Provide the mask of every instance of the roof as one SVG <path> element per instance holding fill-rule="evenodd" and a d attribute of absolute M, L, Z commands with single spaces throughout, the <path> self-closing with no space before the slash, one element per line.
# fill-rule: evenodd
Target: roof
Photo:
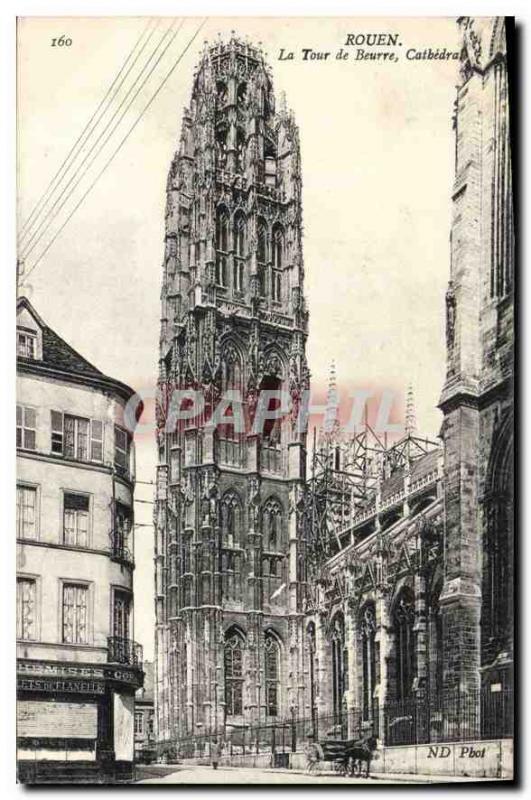
<path fill-rule="evenodd" d="M 82 356 L 51 329 L 48 327 L 43 327 L 42 331 L 43 335 L 43 355 L 42 362 L 51 366 L 60 368 L 65 371 L 71 371 L 77 374 L 83 374 L 102 377 L 103 373 Z"/>
<path fill-rule="evenodd" d="M 432 472 L 437 470 L 437 465 L 440 454 L 440 449 L 436 448 L 424 454 L 417 458 L 411 463 L 410 474 L 410 482 L 413 483 L 428 475 Z M 404 482 L 405 471 L 402 466 L 394 472 L 391 476 L 382 482 L 381 491 L 382 499 L 385 499 L 402 490 Z"/>
<path fill-rule="evenodd" d="M 87 382 L 87 380 L 98 388 L 111 388 L 126 400 L 135 394 L 134 390 L 122 382 L 110 377 L 105 374 L 80 354 L 42 320 L 26 297 L 20 297 L 17 302 L 17 314 L 23 307 L 32 315 L 42 334 L 42 358 L 37 360 L 17 355 L 17 366 L 22 367 L 23 371 L 40 372 L 56 372 L 72 378 L 76 378 L 76 382 Z"/>

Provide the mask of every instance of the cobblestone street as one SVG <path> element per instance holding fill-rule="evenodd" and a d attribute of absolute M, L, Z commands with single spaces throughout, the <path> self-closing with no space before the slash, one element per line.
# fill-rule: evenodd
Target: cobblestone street
<path fill-rule="evenodd" d="M 404 775 L 364 778 L 341 777 L 329 771 L 323 771 L 317 774 L 309 775 L 301 771 L 248 768 L 221 767 L 215 770 L 210 766 L 183 765 L 175 767 L 173 771 L 171 766 L 165 767 L 152 766 L 148 767 L 137 767 L 137 782 L 144 784 L 242 784 L 347 784 L 354 786 L 365 784 L 431 783 L 473 781 L 473 779 L 459 778 L 445 778 L 441 776 L 426 777 L 416 775 L 408 776 Z"/>

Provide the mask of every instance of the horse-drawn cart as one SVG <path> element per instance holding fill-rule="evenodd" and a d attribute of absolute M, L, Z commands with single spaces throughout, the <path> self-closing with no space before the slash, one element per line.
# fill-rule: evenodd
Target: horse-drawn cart
<path fill-rule="evenodd" d="M 365 778 L 369 776 L 371 760 L 377 757 L 374 753 L 378 742 L 373 736 L 367 739 L 359 740 L 326 739 L 319 742 L 314 742 L 309 745 L 306 752 L 307 762 L 307 770 L 310 774 L 315 772 L 327 763 L 331 763 L 334 770 L 342 776 L 361 777 L 363 763 L 366 764 Z"/>

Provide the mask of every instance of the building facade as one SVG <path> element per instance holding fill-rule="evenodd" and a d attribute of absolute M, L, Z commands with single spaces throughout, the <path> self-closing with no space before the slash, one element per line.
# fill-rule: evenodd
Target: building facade
<path fill-rule="evenodd" d="M 156 523 L 156 702 L 159 742 L 245 725 L 287 714 L 302 682 L 300 656 L 302 645 L 302 559 L 298 508 L 305 481 L 305 436 L 296 430 L 295 419 L 269 419 L 257 430 L 260 399 L 280 391 L 296 399 L 309 382 L 305 354 L 307 319 L 304 302 L 301 238 L 301 186 L 298 132 L 292 116 L 284 108 L 277 111 L 270 73 L 259 50 L 235 39 L 206 49 L 195 75 L 190 106 L 184 115 L 180 147 L 168 175 L 165 256 L 163 270 L 158 433 L 159 456 Z M 197 390 L 204 406 L 182 425 L 172 420 L 176 391 Z M 217 427 L 212 413 L 231 392 L 242 424 L 228 418 Z M 276 416 L 274 400 L 264 410 Z"/>
<path fill-rule="evenodd" d="M 142 687 L 137 690 L 135 698 L 135 721 L 134 725 L 135 763 L 151 763 L 156 757 L 154 720 L 154 677 L 153 662 L 144 661 L 143 667 L 144 675 L 144 682 Z"/>
<path fill-rule="evenodd" d="M 258 749 L 275 741 L 274 725 L 291 721 L 292 738 L 334 730 L 340 736 L 356 736 L 369 727 L 388 745 L 510 738 L 512 734 L 514 248 L 505 20 L 462 18 L 461 70 L 455 109 L 456 153 L 450 281 L 446 297 L 447 375 L 440 402 L 443 420 L 439 443 L 417 435 L 410 406 L 403 439 L 385 446 L 367 424 L 350 439 L 341 439 L 335 419 L 313 451 L 311 476 L 305 480 L 305 439 L 290 426 L 308 377 L 304 354 L 307 315 L 304 310 L 300 240 L 300 163 L 294 123 L 284 111 L 274 116 L 270 80 L 258 52 L 236 40 L 207 49 L 196 74 L 190 110 L 184 116 L 181 147 L 169 175 L 162 318 L 157 527 L 157 608 L 156 725 L 159 744 L 199 742 L 204 735 L 226 739 Z M 242 388 L 248 410 L 260 389 L 287 386 L 292 410 L 262 434 L 236 434 L 229 424 L 216 432 L 199 418 L 175 433 L 166 429 L 171 387 L 202 387 L 212 403 L 229 388 Z"/>
<path fill-rule="evenodd" d="M 124 412 L 134 390 L 98 371 L 45 324 L 27 299 L 21 297 L 17 306 L 17 733 L 19 779 L 25 783 L 82 779 L 104 781 L 132 776 L 134 695 L 143 678 L 141 648 L 133 642 L 133 518 L 134 454 L 130 418 Z"/>

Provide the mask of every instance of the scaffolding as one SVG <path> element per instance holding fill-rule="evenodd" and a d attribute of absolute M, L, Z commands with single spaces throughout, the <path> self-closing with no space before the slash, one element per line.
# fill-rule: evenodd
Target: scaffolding
<path fill-rule="evenodd" d="M 314 428 L 310 475 L 305 499 L 304 536 L 310 577 L 318 578 L 326 562 L 353 541 L 352 536 L 355 517 L 361 512 L 375 506 L 376 496 L 384 483 L 396 474 L 411 470 L 416 461 L 439 446 L 436 442 L 415 435 L 413 426 L 407 425 L 405 435 L 394 443 L 388 444 L 387 435 L 380 438 L 365 418 L 363 428 L 345 441 L 339 436 L 337 426 L 328 431 L 320 431 L 319 439 Z"/>

